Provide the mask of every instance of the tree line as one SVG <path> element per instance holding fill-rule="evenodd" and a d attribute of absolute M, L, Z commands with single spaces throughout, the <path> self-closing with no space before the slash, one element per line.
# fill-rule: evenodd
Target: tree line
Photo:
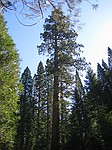
<path fill-rule="evenodd" d="M 112 108 L 111 95 L 112 85 L 111 81 L 112 75 L 111 76 L 112 71 L 110 59 L 112 56 L 112 50 L 108 47 L 108 58 L 109 62 L 108 66 L 103 60 L 102 65 L 98 64 L 97 76 L 89 66 L 84 85 L 82 83 L 78 71 L 76 71 L 75 75 L 75 79 L 73 79 L 71 83 L 74 83 L 73 87 L 64 85 L 61 79 L 59 94 L 59 139 L 59 149 L 62 150 L 96 150 L 94 149 L 101 150 L 111 150 L 112 142 L 111 144 L 112 130 Z M 27 66 L 22 75 L 22 82 L 24 86 L 24 91 L 21 95 L 20 100 L 20 114 L 21 118 L 18 124 L 18 128 L 17 145 L 16 149 L 33 150 L 39 149 L 46 150 L 51 149 L 52 140 L 52 127 L 53 119 L 52 121 L 53 111 L 52 107 L 53 103 L 53 77 L 50 70 L 51 68 L 51 64 L 49 60 L 47 60 L 45 69 L 42 62 L 39 63 L 37 70 L 37 74 L 32 78 L 30 70 Z"/>
<path fill-rule="evenodd" d="M 90 66 L 86 62 L 85 58 L 81 57 L 82 49 L 83 45 L 76 42 L 77 37 L 78 35 L 70 22 L 69 17 L 65 16 L 60 8 L 52 11 L 51 15 L 46 19 L 43 27 L 44 29 L 40 36 L 42 40 L 41 45 L 37 46 L 39 54 L 47 54 L 49 58 L 47 60 L 44 66 L 41 60 L 38 65 L 36 74 L 32 77 L 30 70 L 27 66 L 19 79 L 19 57 L 12 40 L 7 32 L 6 25 L 1 14 L 0 17 L 0 28 L 2 29 L 0 33 L 0 43 L 1 41 L 0 50 L 0 106 L 1 110 L 0 115 L 0 149 L 3 150 L 71 150 L 111 150 L 112 126 L 112 104 L 111 100 L 112 84 L 112 50 L 108 47 L 108 63 L 107 65 L 103 59 L 101 65 L 97 63 L 97 76 Z M 81 80 L 80 73 L 87 68 L 84 85 Z"/>

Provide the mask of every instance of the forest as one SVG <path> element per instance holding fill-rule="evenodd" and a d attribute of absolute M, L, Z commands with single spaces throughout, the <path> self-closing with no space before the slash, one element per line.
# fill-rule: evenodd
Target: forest
<path fill-rule="evenodd" d="M 37 72 L 32 76 L 30 69 L 27 65 L 26 68 L 22 74 L 20 72 L 20 61 L 19 54 L 11 37 L 8 33 L 7 25 L 1 12 L 0 15 L 0 150 L 112 150 L 112 140 L 111 142 L 112 134 L 112 48 L 107 47 L 108 64 L 102 58 L 102 64 L 97 63 L 97 73 L 95 73 L 90 64 L 86 62 L 86 58 L 81 56 L 83 45 L 77 43 L 77 39 L 78 35 L 69 19 L 63 12 L 60 6 L 58 9 L 54 9 L 51 13 L 45 20 L 43 27 L 43 31 L 40 35 L 42 42 L 37 48 L 39 55 L 47 55 L 46 65 L 41 60 L 37 67 Z M 85 79 L 81 76 L 86 72 L 86 76 Z"/>

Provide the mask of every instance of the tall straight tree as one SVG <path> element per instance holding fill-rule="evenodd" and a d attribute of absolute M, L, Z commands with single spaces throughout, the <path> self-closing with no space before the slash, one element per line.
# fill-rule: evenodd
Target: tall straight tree
<path fill-rule="evenodd" d="M 84 97 L 85 93 L 84 88 L 79 75 L 78 71 L 76 69 L 75 82 L 75 89 L 73 93 L 73 97 L 72 98 L 73 100 L 71 110 L 72 108 L 71 119 L 71 139 L 75 139 L 71 145 L 69 146 L 73 145 L 77 149 L 84 149 L 85 147 L 85 138 L 86 134 L 85 127 L 85 114 L 84 101 Z"/>
<path fill-rule="evenodd" d="M 32 150 L 34 149 L 35 141 L 35 133 L 34 133 L 36 123 L 35 125 L 35 102 L 32 95 L 33 81 L 31 74 L 31 73 L 28 67 L 27 66 L 23 73 L 21 79 L 21 81 L 23 85 L 23 91 L 20 96 L 20 119 L 18 123 L 18 131 L 17 138 L 17 142 L 16 146 L 17 145 L 16 149 L 18 150 L 22 149 L 20 150 Z"/>
<path fill-rule="evenodd" d="M 38 126 L 37 130 L 37 134 L 36 143 L 37 143 L 35 147 L 36 148 L 43 150 L 45 149 L 47 145 L 46 140 L 47 142 L 46 137 L 47 139 L 46 134 L 47 130 L 46 132 L 47 118 L 47 109 L 46 111 L 47 107 L 46 109 L 47 105 L 46 95 L 45 86 L 45 70 L 42 62 L 40 60 L 40 62 L 37 69 L 37 73 L 34 78 L 35 93 L 36 95 L 37 111 L 37 126 Z"/>
<path fill-rule="evenodd" d="M 50 17 L 45 20 L 44 29 L 44 33 L 41 34 L 41 38 L 43 39 L 42 45 L 38 46 L 38 50 L 39 54 L 43 54 L 46 52 L 50 55 L 50 59 L 54 60 L 53 61 L 53 74 L 54 78 L 53 99 L 53 110 L 52 129 L 52 140 L 51 149 L 54 150 L 58 150 L 59 148 L 59 85 L 60 87 L 59 82 L 60 72 L 62 68 L 66 68 L 68 72 L 73 71 L 72 69 L 76 67 L 81 69 L 81 68 L 85 63 L 86 62 L 82 59 L 81 58 L 79 53 L 81 52 L 80 49 L 80 45 L 76 43 L 76 39 L 77 35 L 76 31 L 72 29 L 69 19 L 69 17 L 66 17 L 63 13 L 60 8 L 53 11 L 52 12 Z M 71 71 L 70 69 L 71 67 Z"/>
<path fill-rule="evenodd" d="M 85 115 L 87 116 L 89 120 L 88 121 L 89 125 L 88 126 L 88 147 L 93 149 L 97 148 L 99 149 L 103 149 L 103 141 L 101 131 L 100 122 L 101 116 L 105 115 L 104 114 L 102 115 L 104 108 L 102 104 L 103 98 L 103 94 L 102 92 L 100 83 L 96 76 L 96 75 L 91 68 L 88 68 L 88 69 L 85 82 L 86 97 L 85 104 L 87 114 Z"/>
<path fill-rule="evenodd" d="M 100 124 L 102 135 L 104 142 L 105 143 L 103 143 L 106 150 L 110 150 L 112 146 L 111 140 L 110 140 L 112 137 L 112 118 L 111 120 L 112 116 L 112 103 L 111 99 L 112 95 L 112 51 L 109 47 L 108 49 L 108 64 L 105 63 L 103 59 L 102 61 L 102 65 L 98 64 L 97 73 L 98 71 L 98 78 L 101 86 L 102 94 L 100 97 L 101 98 L 101 102 L 102 102 L 105 108 L 104 110 L 103 108 L 103 112 L 104 112 L 101 119 L 100 120 Z M 108 124 L 108 128 L 107 126 Z"/>
<path fill-rule="evenodd" d="M 16 132 L 16 123 L 18 110 L 18 106 L 19 92 L 19 56 L 15 48 L 15 47 L 14 43 L 12 39 L 8 34 L 7 28 L 6 27 L 6 23 L 4 20 L 2 15 L 0 13 L 0 149 L 3 150 L 7 149 L 8 150 L 13 149 L 14 140 Z"/>

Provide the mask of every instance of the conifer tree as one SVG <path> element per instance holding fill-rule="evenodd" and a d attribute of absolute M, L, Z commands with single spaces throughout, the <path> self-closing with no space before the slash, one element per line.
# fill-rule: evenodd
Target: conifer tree
<path fill-rule="evenodd" d="M 71 117 L 70 117 L 71 119 L 71 142 L 73 138 L 75 139 L 73 142 L 73 144 L 70 142 L 71 143 L 70 147 L 72 145 L 77 149 L 84 149 L 85 147 L 85 141 L 86 131 L 85 122 L 86 118 L 84 103 L 84 97 L 85 93 L 84 88 L 82 84 L 81 79 L 80 79 L 78 71 L 76 69 L 75 82 L 75 88 L 72 98 L 72 105 L 71 109 L 72 109 Z"/>
<path fill-rule="evenodd" d="M 103 97 L 106 97 L 106 101 L 105 98 L 103 102 L 105 103 L 105 106 L 106 104 L 111 111 L 112 109 L 112 104 L 110 98 L 111 100 L 112 90 L 112 51 L 109 47 L 108 49 L 108 64 L 106 64 L 104 60 L 102 60 L 102 64 L 101 66 L 98 62 L 97 69 L 98 77 L 100 81 L 102 89 L 102 92 L 106 95 Z"/>
<path fill-rule="evenodd" d="M 40 62 L 37 69 L 37 74 L 35 74 L 34 81 L 35 93 L 36 97 L 37 109 L 37 133 L 36 142 L 35 149 L 42 149 L 42 150 L 46 149 L 47 145 L 47 134 L 46 136 L 47 132 L 46 128 L 47 124 L 47 102 L 46 98 L 45 83 L 45 70 L 42 62 L 40 60 Z"/>
<path fill-rule="evenodd" d="M 15 48 L 15 47 L 14 43 L 12 39 L 9 35 L 6 27 L 6 23 L 4 20 L 3 16 L 0 14 L 0 149 L 3 150 L 12 150 L 14 145 L 14 141 L 16 132 L 16 125 L 18 110 L 18 102 L 20 89 L 19 86 L 19 56 Z"/>
<path fill-rule="evenodd" d="M 36 127 L 35 120 L 36 122 L 35 117 L 35 102 L 32 95 L 33 81 L 31 74 L 31 73 L 28 67 L 27 66 L 23 73 L 21 79 L 21 81 L 23 85 L 23 91 L 20 96 L 20 119 L 18 123 L 18 129 L 16 149 L 18 150 L 22 149 L 20 150 L 32 150 L 34 149 L 35 141 L 35 129 Z"/>
<path fill-rule="evenodd" d="M 106 150 L 110 150 L 112 146 L 110 138 L 111 140 L 112 136 L 111 135 L 112 131 L 112 119 L 111 121 L 112 115 L 112 103 L 111 99 L 112 95 L 112 51 L 109 47 L 108 49 L 108 63 L 107 65 L 103 59 L 102 61 L 102 65 L 98 64 L 97 70 L 98 74 L 98 78 L 100 83 L 102 92 L 100 96 L 102 104 L 103 104 L 104 108 L 102 109 L 103 111 L 103 113 L 101 117 L 100 118 L 100 126 L 102 134 L 103 140 L 104 140 L 103 144 Z"/>
<path fill-rule="evenodd" d="M 82 45 L 77 44 L 76 41 L 77 34 L 75 30 L 73 30 L 70 24 L 69 17 L 66 17 L 61 10 L 62 9 L 58 9 L 53 11 L 52 12 L 51 16 L 45 20 L 44 29 L 44 33 L 41 34 L 41 37 L 43 40 L 42 44 L 39 46 L 38 47 L 39 54 L 44 54 L 46 51 L 50 56 L 50 57 L 53 61 L 53 75 L 54 81 L 53 86 L 54 84 L 53 91 L 53 110 L 52 129 L 52 140 L 51 149 L 54 150 L 54 149 L 57 150 L 59 149 L 59 85 L 60 72 L 62 68 L 66 68 L 67 72 L 72 72 L 75 67 L 79 68 L 77 69 L 82 69 L 82 66 L 84 66 L 85 62 L 83 58 L 82 60 L 79 54 L 81 52 L 80 49 L 80 48 Z"/>
<path fill-rule="evenodd" d="M 85 82 L 86 98 L 85 105 L 87 112 L 86 116 L 87 114 L 89 121 L 89 126 L 88 130 L 89 132 L 88 137 L 87 141 L 88 139 L 88 147 L 92 147 L 92 149 L 98 148 L 100 149 L 104 148 L 102 147 L 103 145 L 103 139 L 101 131 L 100 122 L 101 124 L 100 120 L 103 115 L 104 115 L 103 112 L 104 108 L 102 102 L 102 92 L 100 83 L 96 76 L 96 75 L 90 67 L 87 72 L 87 74 Z"/>

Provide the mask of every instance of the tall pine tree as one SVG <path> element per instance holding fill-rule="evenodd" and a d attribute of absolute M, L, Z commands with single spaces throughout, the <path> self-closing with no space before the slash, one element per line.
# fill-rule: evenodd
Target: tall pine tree
<path fill-rule="evenodd" d="M 107 65 L 103 59 L 102 61 L 102 65 L 98 64 L 97 73 L 98 71 L 98 78 L 101 86 L 102 94 L 101 96 L 100 94 L 101 102 L 102 102 L 105 109 L 103 109 L 103 114 L 100 119 L 100 126 L 102 134 L 103 139 L 104 141 L 103 143 L 106 150 L 110 150 L 112 146 L 110 138 L 111 140 L 112 136 L 111 135 L 112 131 L 112 103 L 111 99 L 112 95 L 112 51 L 109 47 L 108 49 L 108 63 Z"/>
<path fill-rule="evenodd" d="M 45 84 L 45 70 L 42 62 L 40 60 L 40 62 L 37 69 L 37 74 L 35 74 L 34 79 L 35 94 L 37 109 L 37 132 L 36 143 L 35 150 L 36 148 L 41 149 L 43 150 L 48 148 L 46 148 L 47 146 L 47 135 L 46 137 L 47 132 L 46 127 L 47 129 L 46 125 L 47 127 L 47 101 L 46 97 Z"/>
<path fill-rule="evenodd" d="M 99 80 L 98 80 L 96 75 L 91 68 L 88 68 L 88 69 L 85 82 L 86 97 L 85 104 L 87 114 L 86 115 L 88 119 L 88 132 L 89 130 L 87 137 L 88 150 L 89 148 L 94 149 L 102 149 L 103 144 L 102 133 L 101 135 L 100 120 L 103 112 L 102 110 L 104 109 L 102 103 L 102 93 L 101 86 Z"/>
<path fill-rule="evenodd" d="M 43 54 L 46 52 L 50 55 L 50 59 L 54 60 L 53 61 L 53 75 L 54 81 L 53 86 L 54 84 L 53 91 L 53 110 L 52 129 L 52 140 L 51 149 L 54 150 L 54 149 L 57 150 L 59 149 L 59 91 L 60 83 L 59 85 L 60 72 L 62 68 L 67 70 L 67 72 L 72 72 L 74 68 L 82 69 L 82 65 L 83 67 L 85 63 L 84 59 L 81 59 L 80 54 L 80 48 L 82 45 L 77 44 L 76 41 L 77 34 L 75 30 L 73 30 L 70 24 L 69 17 L 66 17 L 63 13 L 60 8 L 53 11 L 52 12 L 51 16 L 45 20 L 44 29 L 44 33 L 41 34 L 41 37 L 43 40 L 42 44 L 39 46 L 38 47 L 39 54 Z"/>
<path fill-rule="evenodd" d="M 34 148 L 36 138 L 35 135 L 36 124 L 35 120 L 36 122 L 35 115 L 35 109 L 36 105 L 34 99 L 32 95 L 33 84 L 33 80 L 31 74 L 31 73 L 28 67 L 27 66 L 23 73 L 21 79 L 21 81 L 23 85 L 23 91 L 20 96 L 20 120 L 18 122 L 18 129 L 17 140 L 16 149 L 18 150 L 22 149 L 20 150 L 33 150 Z"/>

